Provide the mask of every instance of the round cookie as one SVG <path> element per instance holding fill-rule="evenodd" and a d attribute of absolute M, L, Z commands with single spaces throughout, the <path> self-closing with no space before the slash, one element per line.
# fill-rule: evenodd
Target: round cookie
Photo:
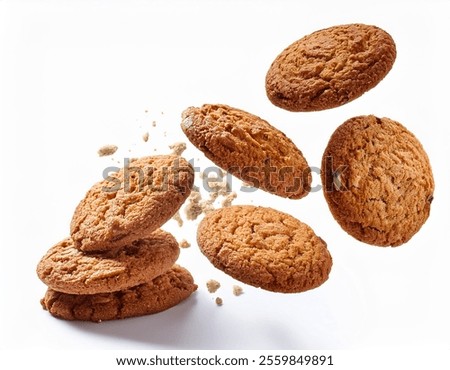
<path fill-rule="evenodd" d="M 311 187 L 311 173 L 307 162 L 302 153 L 287 136 L 264 120 L 250 113 L 225 105 L 216 105 L 206 104 L 199 108 L 191 107 L 183 111 L 181 127 L 189 140 L 217 165 L 240 179 L 249 183 L 253 186 L 283 197 L 294 199 L 298 199 L 307 195 Z"/>
<path fill-rule="evenodd" d="M 190 296 L 197 288 L 189 271 L 179 266 L 175 265 L 168 271 L 149 282 L 118 292 L 89 295 L 79 295 L 67 294 L 48 289 L 40 304 L 54 316 L 66 320 L 77 320 L 99 322 L 108 320 L 121 319 L 152 314 L 166 310 L 177 305 Z"/>
<path fill-rule="evenodd" d="M 434 189 L 434 182 L 429 159 L 421 144 L 414 135 L 399 123 L 387 118 L 379 118 L 372 115 L 351 118 L 338 127 L 331 137 L 323 155 L 321 176 L 324 194 L 332 214 L 345 231 L 362 242 L 379 246 L 398 246 L 406 242 L 418 231 L 428 218 Z"/>
<path fill-rule="evenodd" d="M 218 209 L 206 215 L 199 225 L 197 235 L 198 244 L 202 252 L 210 261 L 213 265 L 239 281 L 274 292 L 290 293 L 301 292 L 318 287 L 328 279 L 332 264 L 332 259 L 325 242 L 315 234 L 312 228 L 287 214 L 268 207 L 242 206 L 234 206 Z"/>
<path fill-rule="evenodd" d="M 161 230 L 157 230 L 148 238 L 135 241 L 128 246 L 117 250 L 100 253 L 85 253 L 76 248 L 70 238 L 65 239 L 51 248 L 41 260 L 37 267 L 37 273 L 40 279 L 51 289 L 70 294 L 91 294 L 118 291 L 149 281 L 169 269 L 179 257 L 179 247 L 175 238 L 170 234 Z"/>
<path fill-rule="evenodd" d="M 190 194 L 194 179 L 194 172 L 192 167 L 184 158 L 174 155 L 160 155 L 140 158 L 132 161 L 117 172 L 109 175 L 106 179 L 95 184 L 87 193 L 75 210 L 70 226 L 71 236 L 76 247 L 84 251 L 101 251 L 120 248 L 130 244 L 135 240 L 145 238 L 171 218 L 178 210 Z"/>
<path fill-rule="evenodd" d="M 348 24 L 328 28 L 317 31 L 294 42 L 278 55 L 268 70 L 265 83 L 267 96 L 274 105 L 287 110 L 296 112 L 317 111 L 337 107 L 356 99 L 375 86 L 386 76 L 393 66 L 396 56 L 396 46 L 391 36 L 383 30 L 375 26 L 362 24 Z"/>

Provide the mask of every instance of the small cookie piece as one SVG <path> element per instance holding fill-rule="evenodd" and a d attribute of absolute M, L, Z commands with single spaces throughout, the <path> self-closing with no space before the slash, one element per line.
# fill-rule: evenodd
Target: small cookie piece
<path fill-rule="evenodd" d="M 210 293 L 214 293 L 219 289 L 221 285 L 220 282 L 217 281 L 213 279 L 209 279 L 206 284 L 208 292 Z"/>
<path fill-rule="evenodd" d="M 138 239 L 142 239 L 150 236 L 152 232 L 161 226 L 175 214 L 190 194 L 194 180 L 194 172 L 192 167 L 184 158 L 173 155 L 159 155 L 157 156 L 144 157 L 132 161 L 118 172 L 95 184 L 87 193 L 75 210 L 70 227 L 71 235 L 76 247 L 84 251 L 103 251 L 123 247 Z"/>
<path fill-rule="evenodd" d="M 172 219 L 176 221 L 179 227 L 182 227 L 184 222 L 180 215 L 179 211 L 177 211 L 172 217 Z"/>
<path fill-rule="evenodd" d="M 179 243 L 179 247 L 185 249 L 190 247 L 191 245 L 186 239 L 182 239 Z"/>
<path fill-rule="evenodd" d="M 189 271 L 182 267 L 175 265 L 169 270 L 148 283 L 142 284 L 119 292 L 88 295 L 79 295 L 67 294 L 48 289 L 41 303 L 42 307 L 47 310 L 55 317 L 67 320 L 75 320 L 99 322 L 109 320 L 121 319 L 152 314 L 166 310 L 177 305 L 190 296 L 198 288 Z"/>
<path fill-rule="evenodd" d="M 169 148 L 172 150 L 172 154 L 174 155 L 181 156 L 183 152 L 184 151 L 185 151 L 187 146 L 186 145 L 184 142 L 177 142 L 170 145 L 169 144 Z"/>
<path fill-rule="evenodd" d="M 37 267 L 37 273 L 40 279 L 49 287 L 54 290 L 71 294 L 91 294 L 112 292 L 121 290 L 150 281 L 170 268 L 178 258 L 180 251 L 177 241 L 171 234 L 161 230 L 157 230 L 148 238 L 135 241 L 128 246 L 117 250 L 100 253 L 84 253 L 75 247 L 72 240 L 68 238 L 53 246 L 41 260 Z"/>
<path fill-rule="evenodd" d="M 117 151 L 118 147 L 115 145 L 103 145 L 97 152 L 97 154 L 101 157 L 105 156 L 109 156 L 113 154 Z"/>
<path fill-rule="evenodd" d="M 273 62 L 267 74 L 265 83 L 267 96 L 274 105 L 287 110 L 296 112 L 305 111 L 315 111 L 338 107 L 359 97 L 377 85 L 390 71 L 396 58 L 396 46 L 391 36 L 383 30 L 375 26 L 362 24 L 347 24 L 319 30 L 296 41 L 281 52 Z"/>
<path fill-rule="evenodd" d="M 200 192 L 195 190 L 193 190 L 188 198 L 188 201 L 184 209 L 187 220 L 191 220 L 189 221 L 195 220 L 202 214 L 203 210 L 201 203 L 202 203 L 202 197 Z"/>
<path fill-rule="evenodd" d="M 238 178 L 266 191 L 287 198 L 298 199 L 307 195 L 311 187 L 311 172 L 307 162 L 302 153 L 287 136 L 264 120 L 250 113 L 226 105 L 216 104 L 218 105 L 205 104 L 200 108 L 190 107 L 183 112 L 181 126 L 188 139 L 217 165 Z"/>
<path fill-rule="evenodd" d="M 202 252 L 214 266 L 236 279 L 242 282 L 271 291 L 287 293 L 302 292 L 319 286 L 327 280 L 332 266 L 332 259 L 325 243 L 321 238 L 317 237 L 310 227 L 289 215 L 271 208 L 243 205 L 245 206 L 232 206 L 218 209 L 205 216 L 199 225 L 197 234 L 198 244 Z"/>
<path fill-rule="evenodd" d="M 398 246 L 406 242 L 418 231 L 428 218 L 434 190 L 434 181 L 431 166 L 427 155 L 418 139 L 401 124 L 388 118 L 380 118 L 370 115 L 351 118 L 338 127 L 331 137 L 323 155 L 321 176 L 324 194 L 331 212 L 335 219 L 346 232 L 362 242 L 379 246 Z"/>
<path fill-rule="evenodd" d="M 221 203 L 222 207 L 227 207 L 231 206 L 232 202 L 237 198 L 237 196 L 236 192 L 230 192 Z"/>
<path fill-rule="evenodd" d="M 239 295 L 243 294 L 243 289 L 242 287 L 237 285 L 233 285 L 233 294 L 236 296 L 241 296 Z"/>

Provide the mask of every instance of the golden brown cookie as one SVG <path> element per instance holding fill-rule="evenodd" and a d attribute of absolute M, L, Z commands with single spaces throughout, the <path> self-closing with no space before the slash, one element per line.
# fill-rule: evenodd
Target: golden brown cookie
<path fill-rule="evenodd" d="M 71 294 L 90 294 L 111 292 L 125 289 L 151 280 L 169 269 L 179 257 L 179 247 L 175 238 L 170 234 L 161 230 L 157 230 L 148 238 L 135 241 L 128 246 L 120 249 L 101 253 L 97 252 L 85 253 L 76 248 L 70 238 L 65 239 L 51 248 L 38 264 L 37 271 L 39 278 L 49 287 L 54 290 Z"/>
<path fill-rule="evenodd" d="M 388 118 L 379 118 L 372 115 L 351 118 L 342 124 L 333 134 L 323 155 L 321 176 L 325 198 L 334 217 L 345 231 L 362 242 L 380 246 L 398 246 L 406 242 L 418 231 L 428 218 L 434 189 L 434 182 L 430 163 L 427 155 L 418 139 L 401 124 Z"/>
<path fill-rule="evenodd" d="M 310 227 L 288 214 L 270 208 L 250 206 L 234 206 L 218 209 L 206 215 L 199 225 L 197 235 L 198 244 L 201 250 L 214 266 L 236 279 L 248 284 L 271 291 L 287 293 L 302 292 L 319 286 L 327 280 L 332 266 L 332 259 L 324 241 L 316 235 Z"/>
<path fill-rule="evenodd" d="M 99 322 L 108 320 L 121 319 L 152 314 L 166 310 L 177 305 L 190 296 L 197 288 L 189 271 L 176 265 L 169 270 L 148 283 L 142 284 L 119 292 L 88 295 L 79 295 L 67 294 L 48 289 L 41 303 L 44 309 L 48 310 L 53 316 L 67 320 L 77 320 Z"/>
<path fill-rule="evenodd" d="M 189 195 L 193 185 L 194 177 L 193 167 L 183 158 L 175 155 L 161 155 L 141 158 L 132 161 L 118 172 L 111 174 L 105 179 L 95 184 L 87 193 L 75 210 L 71 224 L 71 235 L 76 247 L 84 251 L 101 251 L 119 248 L 127 245 L 138 239 L 149 237 L 153 231 L 160 227 L 174 215 Z"/>
<path fill-rule="evenodd" d="M 266 93 L 271 102 L 278 107 L 291 111 L 315 111 L 338 107 L 359 97 L 374 87 L 386 76 L 393 66 L 396 56 L 396 46 L 391 36 L 383 30 L 375 26 L 360 24 L 347 24 L 319 30 L 296 41 L 281 52 L 273 62 L 266 76 Z"/>
<path fill-rule="evenodd" d="M 287 136 L 264 120 L 250 113 L 225 105 L 216 105 L 206 104 L 199 108 L 191 107 L 183 111 L 181 127 L 189 140 L 217 165 L 240 179 L 249 183 L 253 186 L 283 197 L 298 199 L 308 194 L 311 186 L 311 175 L 309 166 L 302 153 Z"/>

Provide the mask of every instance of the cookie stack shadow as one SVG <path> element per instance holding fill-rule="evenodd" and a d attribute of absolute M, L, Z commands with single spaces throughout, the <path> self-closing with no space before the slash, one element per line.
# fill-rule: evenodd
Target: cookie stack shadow
<path fill-rule="evenodd" d="M 91 188 L 75 210 L 70 227 L 70 236 L 49 249 L 37 266 L 37 275 L 49 287 L 40 304 L 54 316 L 65 320 L 102 321 L 152 314 L 171 308 L 189 297 L 198 288 L 189 271 L 176 264 L 180 251 L 178 243 L 172 234 L 160 229 L 178 210 L 190 194 L 194 179 L 193 167 L 183 158 L 175 155 L 142 157 L 133 161 L 126 167 L 97 183 Z"/>

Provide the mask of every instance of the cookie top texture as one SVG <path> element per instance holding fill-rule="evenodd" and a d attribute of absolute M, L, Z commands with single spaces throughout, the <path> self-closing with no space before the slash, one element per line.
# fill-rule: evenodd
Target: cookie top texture
<path fill-rule="evenodd" d="M 296 112 L 317 111 L 338 107 L 359 97 L 377 85 L 390 71 L 396 58 L 396 46 L 393 39 L 387 32 L 376 26 L 361 24 L 348 24 L 328 28 L 317 31 L 294 42 L 279 54 L 273 62 L 268 71 L 265 84 L 268 98 L 274 105 L 287 110 Z"/>
<path fill-rule="evenodd" d="M 72 240 L 68 238 L 53 246 L 40 261 L 37 267 L 37 273 L 40 279 L 51 289 L 70 294 L 91 294 L 117 291 L 149 281 L 166 271 L 174 264 L 179 255 L 179 247 L 175 238 L 170 234 L 161 230 L 156 230 L 149 238 L 135 241 L 128 246 L 116 250 L 101 253 L 97 252 L 85 253 L 76 248 Z"/>
<path fill-rule="evenodd" d="M 177 305 L 190 296 L 198 288 L 189 271 L 175 264 L 171 269 L 149 282 L 118 292 L 88 295 L 76 295 L 63 293 L 48 289 L 40 304 L 54 316 L 66 320 L 75 320 L 99 322 L 109 320 L 121 319 L 157 313 L 168 309 Z"/>
<path fill-rule="evenodd" d="M 71 235 L 76 247 L 84 251 L 104 251 L 123 247 L 138 239 L 142 239 L 151 235 L 153 231 L 161 226 L 175 214 L 190 194 L 194 180 L 194 172 L 192 167 L 184 158 L 174 155 L 161 155 L 140 158 L 131 161 L 117 172 L 111 173 L 103 180 L 95 184 L 87 193 L 75 210 L 70 227 Z"/>
<path fill-rule="evenodd" d="M 199 225 L 197 235 L 198 244 L 202 252 L 210 261 L 213 265 L 239 281 L 274 292 L 289 293 L 301 292 L 318 287 L 328 279 L 332 264 L 332 259 L 325 242 L 315 234 L 311 228 L 290 215 L 271 208 L 248 206 L 234 206 L 218 209 L 206 215 Z"/>
<path fill-rule="evenodd" d="M 401 124 L 388 118 L 379 118 L 372 115 L 351 118 L 338 127 L 331 137 L 323 155 L 321 175 L 324 195 L 334 217 L 345 231 L 362 242 L 380 246 L 398 246 L 406 242 L 418 231 L 428 218 L 434 190 L 434 180 L 429 159 L 423 147 L 416 137 Z"/>
<path fill-rule="evenodd" d="M 199 108 L 191 107 L 182 112 L 182 129 L 190 141 L 218 166 L 255 187 L 286 198 L 297 199 L 304 197 L 309 193 L 311 186 L 311 172 L 307 162 L 302 153 L 286 135 L 259 117 L 239 109 L 220 104 L 206 104 Z"/>

